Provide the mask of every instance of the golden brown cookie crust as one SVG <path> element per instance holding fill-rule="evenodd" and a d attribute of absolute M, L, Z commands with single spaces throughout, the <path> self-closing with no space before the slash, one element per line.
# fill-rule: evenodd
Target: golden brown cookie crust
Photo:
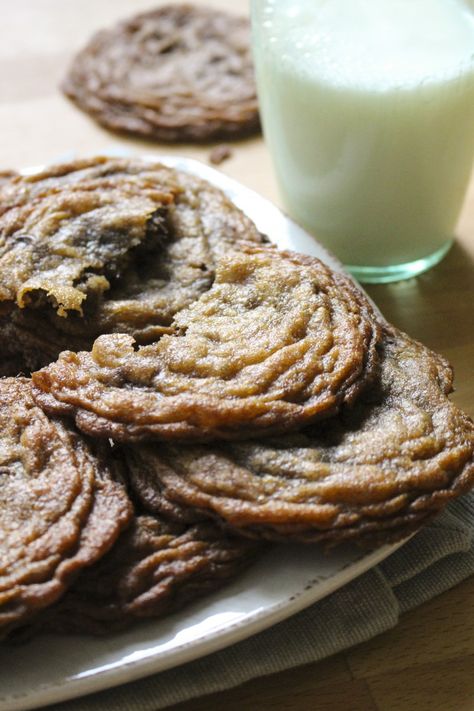
<path fill-rule="evenodd" d="M 71 312 L 82 314 L 83 305 L 89 294 L 99 296 L 110 288 L 110 281 L 125 269 L 131 250 L 141 247 L 156 220 L 158 233 L 177 188 L 164 180 L 162 166 L 144 162 L 96 158 L 62 165 L 28 176 L 18 176 L 0 186 L 0 302 L 16 304 L 19 308 L 34 307 L 38 301 L 46 300 L 60 317 L 65 317 Z"/>
<path fill-rule="evenodd" d="M 213 286 L 188 308 L 178 312 L 172 325 L 174 332 L 153 345 L 136 348 L 131 338 L 121 334 L 103 336 L 96 340 L 91 353 L 63 352 L 57 362 L 33 375 L 36 401 L 49 411 L 74 416 L 79 429 L 96 436 L 132 442 L 145 438 L 195 440 L 226 439 L 255 437 L 260 433 L 294 430 L 306 423 L 332 415 L 344 404 L 351 404 L 375 374 L 379 325 L 369 303 L 348 278 L 333 272 L 317 259 L 268 247 L 240 244 L 238 252 L 219 262 Z"/>
<path fill-rule="evenodd" d="M 0 194 L 0 302 L 1 355 L 6 362 L 3 373 L 11 375 L 37 369 L 56 359 L 61 350 L 88 350 L 98 335 L 113 332 L 128 333 L 141 343 L 156 341 L 171 323 L 176 312 L 190 304 L 211 286 L 217 258 L 231 250 L 235 242 L 243 239 L 260 243 L 262 238 L 252 222 L 218 189 L 192 175 L 159 164 L 133 159 L 96 158 L 53 167 L 34 176 L 13 180 Z M 130 232 L 132 201 L 135 212 L 136 234 Z M 109 215 L 109 204 L 118 206 Z M 162 191 L 166 196 L 166 205 L 162 206 Z"/>
<path fill-rule="evenodd" d="M 387 330 L 384 338 L 380 382 L 364 393 L 353 408 L 313 429 L 275 440 L 188 447 L 165 444 L 130 448 L 132 484 L 140 499 L 152 509 L 159 510 L 164 498 L 180 506 L 188 505 L 188 518 L 210 516 L 238 533 L 274 540 L 291 540 L 335 544 L 348 541 L 374 545 L 403 538 L 428 520 L 451 500 L 470 489 L 474 482 L 474 427 L 472 421 L 449 401 L 447 394 L 451 388 L 451 371 L 443 359 L 400 332 Z"/>
<path fill-rule="evenodd" d="M 24 378 L 0 379 L 0 598 L 0 637 L 5 635 L 57 600 L 64 593 L 80 570 L 92 564 L 108 551 L 131 518 L 131 505 L 122 485 L 116 479 L 117 470 L 105 463 L 105 455 L 96 452 L 65 423 L 47 417 L 34 403 L 31 397 L 31 382 Z"/>

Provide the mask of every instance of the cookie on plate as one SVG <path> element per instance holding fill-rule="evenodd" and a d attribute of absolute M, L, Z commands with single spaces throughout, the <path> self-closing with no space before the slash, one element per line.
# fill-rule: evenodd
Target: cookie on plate
<path fill-rule="evenodd" d="M 369 303 L 350 279 L 329 269 L 318 259 L 270 247 L 240 243 L 239 250 L 219 262 L 213 286 L 194 303 L 176 314 L 171 332 L 152 345 L 137 347 L 130 335 L 116 334 L 100 336 L 90 352 L 62 352 L 57 362 L 33 374 L 36 401 L 48 411 L 74 417 L 79 428 L 91 435 L 130 442 L 146 438 L 198 441 L 255 437 L 260 433 L 288 431 L 335 413 L 343 404 L 351 404 L 375 374 L 377 362 L 376 347 L 381 329 Z"/>
<path fill-rule="evenodd" d="M 86 334 L 88 327 L 87 316 L 110 288 L 112 282 L 124 271 L 131 260 L 147 259 L 148 252 L 165 238 L 167 210 L 177 190 L 161 166 L 139 161 L 123 161 L 95 158 L 52 167 L 30 176 L 18 176 L 0 184 L 0 319 L 2 330 L 0 352 L 5 359 L 16 356 L 32 368 L 58 354 L 58 346 L 65 346 L 69 340 L 55 337 L 54 330 L 67 333 L 77 323 Z"/>
<path fill-rule="evenodd" d="M 31 382 L 24 378 L 0 378 L 0 638 L 15 628 L 29 622 L 32 617 L 58 600 L 82 569 L 94 563 L 109 550 L 132 516 L 131 504 L 118 477 L 118 469 L 105 461 L 105 452 L 95 451 L 70 427 L 62 421 L 47 417 L 34 403 L 31 397 Z"/>
<path fill-rule="evenodd" d="M 164 142 L 200 142 L 223 138 L 236 138 L 256 132 L 260 128 L 254 74 L 250 45 L 250 29 L 248 20 L 219 10 L 186 4 L 165 5 L 123 21 L 110 28 L 97 33 L 75 58 L 62 85 L 63 91 L 80 107 L 108 129 Z"/>
<path fill-rule="evenodd" d="M 169 326 L 176 312 L 192 302 L 212 285 L 216 260 L 241 239 L 260 243 L 262 238 L 253 223 L 218 189 L 198 178 L 162 165 L 136 159 L 96 158 L 53 167 L 33 176 L 14 178 L 0 190 L 0 312 L 2 373 L 11 375 L 40 368 L 53 360 L 65 349 L 88 350 L 98 335 L 111 332 L 129 333 L 140 343 L 155 341 Z"/>
<path fill-rule="evenodd" d="M 451 403 L 447 396 L 453 383 L 451 370 L 442 358 L 400 332 L 386 330 L 383 343 L 380 380 L 360 396 L 354 407 L 319 425 L 290 436 L 252 442 L 214 444 L 205 446 L 143 445 L 125 448 L 130 480 L 137 496 L 151 510 L 183 518 L 182 507 L 188 506 L 186 521 L 212 517 L 233 532 L 271 540 L 321 542 L 331 545 L 349 541 L 371 546 L 404 538 L 431 518 L 452 499 L 466 492 L 474 484 L 474 427 L 472 421 Z"/>
<path fill-rule="evenodd" d="M 168 521 L 162 517 L 142 513 L 135 516 L 131 525 L 120 537 L 111 551 L 92 567 L 82 573 L 68 593 L 37 622 L 36 628 L 65 633 L 75 632 L 102 635 L 123 629 L 139 619 L 161 617 L 179 609 L 184 605 L 223 586 L 253 561 L 262 546 L 240 537 L 226 535 L 212 521 L 186 526 Z"/>

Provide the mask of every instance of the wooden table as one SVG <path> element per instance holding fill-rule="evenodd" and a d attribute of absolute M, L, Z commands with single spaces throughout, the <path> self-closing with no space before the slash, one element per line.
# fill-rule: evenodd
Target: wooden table
<path fill-rule="evenodd" d="M 404 617 L 397 628 L 369 642 L 326 661 L 248 683 L 238 688 L 174 707 L 172 711 L 193 711 L 257 709 L 264 711 L 412 711 L 473 711 L 474 705 L 474 577 Z M 115 146 L 155 154 L 179 154 L 208 161 L 209 148 L 184 145 L 171 147 L 118 138 L 99 128 L 60 94 L 58 84 L 74 50 L 82 45 L 94 30 L 136 11 L 149 8 L 152 0 L 15 0 L 1 5 L 0 44 L 0 104 L 1 168 L 19 167 L 56 161 L 71 154 L 90 155 Z M 456 389 L 453 400 L 474 416 L 474 184 L 473 180 L 459 225 L 457 243 L 439 266 L 416 279 L 367 289 L 389 320 L 418 339 L 447 356 L 456 369 Z M 232 157 L 221 166 L 223 171 L 278 203 L 278 196 L 269 155 L 261 137 L 234 144 Z M 207 0 L 207 4 L 245 12 L 248 4 L 243 0 Z"/>

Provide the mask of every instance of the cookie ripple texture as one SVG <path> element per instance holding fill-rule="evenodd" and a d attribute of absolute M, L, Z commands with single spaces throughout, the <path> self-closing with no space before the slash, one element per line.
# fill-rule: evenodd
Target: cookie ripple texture
<path fill-rule="evenodd" d="M 168 327 L 177 311 L 191 303 L 213 283 L 215 260 L 241 238 L 260 243 L 262 238 L 251 221 L 219 190 L 197 178 L 161 165 L 137 160 L 96 158 L 54 167 L 34 176 L 13 178 L 0 185 L 0 310 L 2 374 L 11 375 L 40 368 L 55 359 L 63 349 L 84 350 L 91 348 L 95 338 L 103 333 L 116 332 L 128 333 L 141 343 L 155 341 Z"/>
<path fill-rule="evenodd" d="M 261 432 L 281 432 L 333 414 L 341 405 L 352 403 L 374 375 L 379 327 L 369 303 L 348 278 L 333 272 L 317 259 L 268 247 L 240 244 L 240 251 L 218 263 L 214 285 L 188 308 L 177 313 L 173 325 L 175 334 L 163 336 L 157 343 L 136 348 L 132 338 L 122 334 L 103 335 L 95 341 L 92 352 L 63 352 L 57 362 L 33 375 L 36 401 L 48 411 L 73 416 L 80 429 L 96 436 L 131 442 L 145 438 L 199 440 L 255 437 Z"/>
<path fill-rule="evenodd" d="M 184 4 L 164 6 L 133 17 L 96 34 L 74 60 L 62 85 L 63 92 L 107 129 L 165 142 L 201 142 L 215 139 L 240 137 L 259 131 L 258 107 L 250 43 L 250 29 L 248 20 L 218 10 Z"/>
<path fill-rule="evenodd" d="M 142 513 L 136 515 L 130 528 L 122 534 L 112 550 L 97 563 L 80 576 L 75 584 L 54 608 L 50 608 L 44 618 L 37 621 L 41 628 L 65 633 L 76 632 L 101 635 L 122 629 L 141 618 L 160 617 L 175 611 L 191 601 L 224 585 L 253 561 L 262 546 L 238 537 L 226 536 L 214 523 L 206 522 L 184 526 L 157 516 Z"/>
<path fill-rule="evenodd" d="M 385 333 L 379 382 L 361 396 L 354 408 L 314 429 L 273 440 L 201 446 L 143 445 L 126 449 L 133 489 L 148 508 L 183 518 L 182 505 L 188 505 L 187 521 L 211 516 L 230 529 L 246 535 L 273 540 L 290 540 L 336 544 L 349 541 L 371 546 L 403 538 L 427 521 L 451 500 L 470 489 L 474 482 L 474 429 L 472 421 L 449 401 L 447 394 L 451 389 L 451 370 L 442 358 L 400 332 L 390 330 Z"/>
<path fill-rule="evenodd" d="M 66 590 L 80 570 L 92 564 L 107 552 L 130 520 L 132 513 L 130 502 L 121 484 L 115 480 L 116 472 L 107 466 L 103 456 L 93 452 L 78 434 L 59 420 L 50 419 L 32 402 L 30 381 L 23 378 L 0 379 L 0 560 L 0 636 L 6 636 L 16 627 L 24 624 L 44 608 L 55 603 Z"/>

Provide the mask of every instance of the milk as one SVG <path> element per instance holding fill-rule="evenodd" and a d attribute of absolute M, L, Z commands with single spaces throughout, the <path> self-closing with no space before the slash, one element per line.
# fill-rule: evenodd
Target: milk
<path fill-rule="evenodd" d="M 255 62 L 264 133 L 272 154 L 281 191 L 289 212 L 331 249 L 345 264 L 381 267 L 420 260 L 442 248 L 453 233 L 469 177 L 474 149 L 474 0 L 255 0 L 252 9 Z"/>

